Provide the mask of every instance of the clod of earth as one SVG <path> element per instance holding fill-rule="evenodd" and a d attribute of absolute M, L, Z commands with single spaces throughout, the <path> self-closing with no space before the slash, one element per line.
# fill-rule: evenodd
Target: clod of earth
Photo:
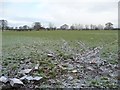
<path fill-rule="evenodd" d="M 26 70 L 21 70 L 19 73 L 24 75 L 29 73 L 33 70 L 31 69 L 24 69 Z"/>
<path fill-rule="evenodd" d="M 111 76 L 109 77 L 116 78 L 117 78 L 118 74 L 118 72 L 116 71 L 114 72 L 113 72 L 109 74 Z"/>
<path fill-rule="evenodd" d="M 44 77 L 35 76 L 33 79 L 33 80 L 38 81 L 42 79 Z"/>
<path fill-rule="evenodd" d="M 77 73 L 78 71 L 77 70 L 73 70 L 72 73 Z"/>
<path fill-rule="evenodd" d="M 70 76 L 69 75 L 68 80 L 73 80 L 73 78 L 74 77 Z"/>
<path fill-rule="evenodd" d="M 7 77 L 3 76 L 0 77 L 0 82 L 7 83 L 9 80 Z"/>
<path fill-rule="evenodd" d="M 51 79 L 47 81 L 51 83 L 53 84 L 57 83 L 56 82 L 54 79 Z"/>
<path fill-rule="evenodd" d="M 89 66 L 88 65 L 87 69 L 93 71 L 95 69 L 93 67 Z"/>
<path fill-rule="evenodd" d="M 13 87 L 19 85 L 17 86 L 22 85 L 20 86 L 24 85 L 22 81 L 21 80 L 16 78 L 12 78 L 11 80 L 10 78 L 10 85 Z"/>
<path fill-rule="evenodd" d="M 37 64 L 34 69 L 37 70 L 39 69 L 39 64 Z"/>
<path fill-rule="evenodd" d="M 30 81 L 34 79 L 33 78 L 32 76 L 28 76 L 26 75 L 22 77 L 21 76 L 20 80 L 26 80 Z"/>
<path fill-rule="evenodd" d="M 47 54 L 48 57 L 54 57 L 54 55 L 52 54 Z"/>
<path fill-rule="evenodd" d="M 26 76 L 21 77 L 20 80 L 24 80 L 33 81 L 38 81 L 42 79 L 44 77 L 35 76 L 35 77 L 24 75 Z"/>

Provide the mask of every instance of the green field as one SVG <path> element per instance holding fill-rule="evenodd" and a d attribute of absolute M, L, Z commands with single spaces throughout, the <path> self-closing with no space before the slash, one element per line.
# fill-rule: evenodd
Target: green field
<path fill-rule="evenodd" d="M 8 74 L 8 72 L 10 72 L 5 69 L 10 69 L 12 73 L 8 75 L 11 76 L 9 77 L 14 76 L 15 72 L 19 67 L 20 69 L 20 64 L 22 60 L 24 61 L 29 58 L 31 59 L 32 65 L 33 66 L 39 61 L 40 64 L 41 62 L 43 66 L 45 63 L 42 62 L 47 62 L 48 59 L 49 64 L 47 64 L 48 66 L 53 67 L 55 67 L 54 66 L 51 59 L 47 57 L 47 54 L 52 52 L 57 54 L 59 53 L 64 59 L 62 60 L 65 60 L 75 54 L 81 53 L 88 49 L 92 49 L 96 47 L 103 47 L 100 51 L 100 58 L 107 60 L 109 62 L 114 65 L 117 64 L 117 60 L 118 42 L 118 31 L 108 30 L 99 30 L 75 31 L 65 31 L 59 30 L 61 31 L 23 31 L 19 32 L 15 31 L 6 31 L 2 32 L 2 53 L 3 65 L 5 68 L 2 73 L 4 74 Z M 52 74 L 47 75 L 49 74 L 39 72 L 38 71 L 37 76 L 38 74 L 45 77 L 48 76 L 53 79 L 52 75 L 55 76 L 57 76 L 56 74 L 54 75 L 53 70 Z M 82 42 L 83 46 L 78 43 L 81 42 Z M 58 60 L 59 62 L 59 58 L 57 56 Z"/>
<path fill-rule="evenodd" d="M 44 41 L 42 42 L 51 41 L 53 43 L 55 43 L 57 41 L 59 42 L 61 40 L 65 40 L 69 42 L 74 41 L 72 42 L 76 41 L 80 41 L 79 40 L 85 43 L 90 46 L 102 45 L 111 43 L 118 40 L 118 35 L 117 31 L 37 31 L 39 32 L 35 31 L 30 31 L 32 32 L 4 32 L 2 33 L 3 39 L 3 47 L 5 46 L 13 43 L 13 45 L 12 46 L 19 43 L 30 43 Z"/>
<path fill-rule="evenodd" d="M 78 41 L 84 42 L 86 46 L 91 47 L 95 47 L 104 45 L 103 50 L 103 51 L 110 50 L 107 52 L 116 52 L 118 47 L 118 31 L 40 31 L 22 32 L 11 32 L 7 31 L 9 32 L 3 32 L 2 35 L 2 41 L 3 51 L 10 52 L 5 50 L 7 50 L 17 47 L 23 48 L 22 47 L 27 45 L 30 46 L 34 45 L 34 43 L 38 45 L 39 49 L 38 47 L 39 51 L 41 47 L 43 49 L 47 48 L 51 50 L 51 49 L 55 50 L 53 49 L 60 48 L 56 45 L 62 46 L 64 42 L 64 41 L 68 42 L 71 47 L 74 48 L 78 47 L 79 50 L 79 46 L 77 44 Z M 13 50 L 9 50 L 11 51 Z"/>

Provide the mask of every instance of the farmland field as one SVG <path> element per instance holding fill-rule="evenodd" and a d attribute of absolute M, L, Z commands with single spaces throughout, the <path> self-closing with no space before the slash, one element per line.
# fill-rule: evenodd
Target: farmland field
<path fill-rule="evenodd" d="M 93 59 L 99 59 L 100 62 L 106 61 L 110 67 L 115 67 L 117 64 L 118 38 L 118 31 L 108 30 L 96 30 L 90 31 L 92 30 L 84 31 L 62 31 L 58 31 L 17 31 L 6 31 L 2 32 L 2 66 L 3 66 L 1 75 L 2 74 L 6 75 L 9 77 L 20 77 L 18 73 L 21 69 L 32 68 L 37 64 L 39 64 L 39 70 L 31 74 L 34 76 L 35 74 L 44 78 L 43 82 L 40 82 L 40 86 L 38 83 L 37 86 L 40 87 L 83 87 L 81 86 L 88 87 L 116 87 L 116 82 L 117 80 L 115 78 L 116 74 L 112 76 L 113 71 L 115 73 L 116 69 L 111 69 L 103 65 L 99 66 L 97 70 L 95 65 L 93 65 L 85 64 L 88 60 L 88 62 Z M 95 49 L 96 47 L 100 51 L 96 53 L 94 57 L 92 57 L 85 53 L 87 53 Z M 92 75 L 93 72 L 95 74 L 94 70 L 98 71 L 96 76 Z M 112 72 L 105 74 L 102 72 L 108 72 L 104 70 L 105 69 Z M 85 62 L 85 63 L 77 62 L 83 59 L 81 58 L 85 58 L 83 62 Z M 103 71 L 99 71 L 98 69 L 102 67 Z M 91 72 L 87 72 L 87 69 L 90 69 Z M 103 73 L 102 74 L 102 75 L 98 73 L 99 72 Z M 29 87 L 30 83 L 26 85 Z M 104 81 L 105 78 L 108 82 Z M 80 71 L 82 67 L 83 71 Z M 90 68 L 92 67 L 93 69 Z M 92 73 L 90 74 L 87 73 Z"/>
<path fill-rule="evenodd" d="M 79 41 L 79 40 L 84 42 L 88 45 L 91 46 L 95 46 L 107 44 L 113 43 L 115 40 L 117 43 L 118 39 L 118 35 L 117 31 L 40 31 L 36 32 L 38 31 L 27 32 L 23 31 L 25 32 L 11 32 L 7 31 L 9 32 L 4 32 L 2 33 L 3 43 L 3 47 L 7 45 L 12 46 L 13 46 L 20 43 L 26 43 L 41 42 L 41 41 L 45 43 L 44 44 L 48 42 L 46 41 L 49 41 L 53 43 L 56 43 L 57 40 L 58 42 L 62 40 L 65 40 L 69 42 Z M 114 44 L 115 45 L 118 43 Z"/>

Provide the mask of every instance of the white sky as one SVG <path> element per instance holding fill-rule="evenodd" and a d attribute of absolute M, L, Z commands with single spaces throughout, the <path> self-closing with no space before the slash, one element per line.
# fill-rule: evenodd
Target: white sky
<path fill-rule="evenodd" d="M 114 27 L 117 27 L 118 23 L 118 1 L 120 0 L 0 0 L 0 19 L 7 19 L 10 26 L 18 26 L 27 24 L 28 25 L 32 25 L 33 22 L 38 21 L 44 26 L 48 26 L 49 22 L 53 23 L 54 25 L 58 27 L 65 23 L 69 25 L 76 24 L 96 24 L 96 25 L 100 24 L 104 25 L 107 22 L 112 22 L 114 25 Z"/>

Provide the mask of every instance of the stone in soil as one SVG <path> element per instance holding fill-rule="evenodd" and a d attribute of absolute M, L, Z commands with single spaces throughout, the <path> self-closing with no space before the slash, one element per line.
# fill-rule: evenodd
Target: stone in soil
<path fill-rule="evenodd" d="M 10 84 L 12 87 L 21 85 L 22 87 L 24 85 L 22 81 L 21 80 L 16 78 L 12 78 L 11 80 L 10 78 Z"/>

